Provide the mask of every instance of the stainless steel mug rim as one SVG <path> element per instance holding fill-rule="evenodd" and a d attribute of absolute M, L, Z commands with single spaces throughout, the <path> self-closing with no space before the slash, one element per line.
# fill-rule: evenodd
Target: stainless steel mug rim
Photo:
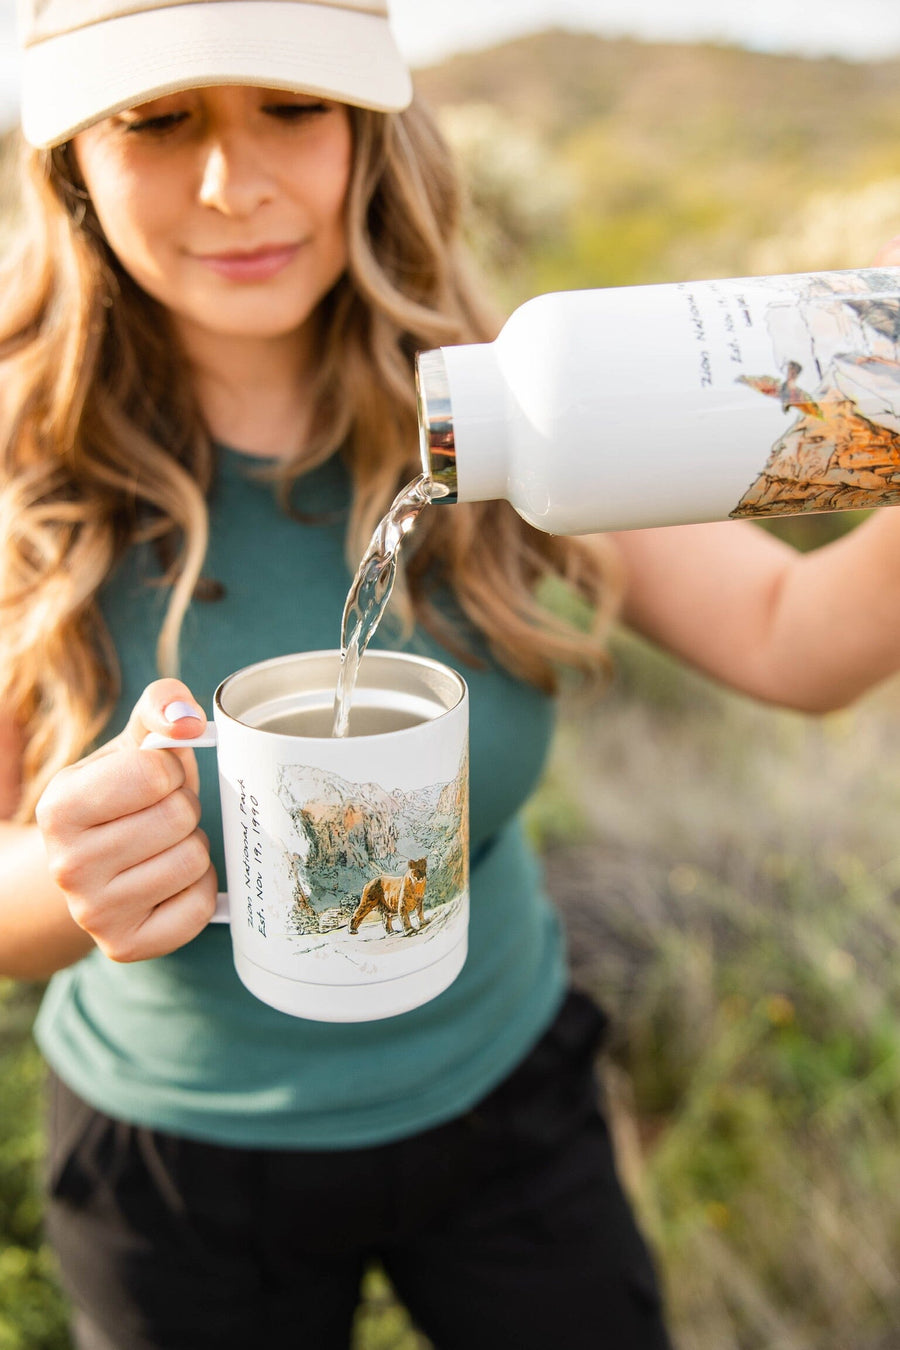
<path fill-rule="evenodd" d="M 310 694 L 327 692 L 333 698 L 341 656 L 339 649 L 289 654 L 256 662 L 226 676 L 214 693 L 216 714 L 260 734 L 313 743 L 334 744 L 334 737 L 294 735 L 270 730 L 244 721 L 241 714 L 279 698 L 285 701 L 284 711 L 297 709 L 287 701 L 305 691 Z M 427 701 L 441 710 L 409 727 L 365 736 L 366 743 L 419 734 L 423 728 L 453 712 L 465 702 L 468 692 L 465 680 L 450 667 L 432 658 L 399 652 L 369 650 L 360 663 L 356 694 L 382 693 L 386 696 L 375 705 L 403 710 L 418 696 L 419 706 Z M 318 678 L 312 683 L 298 687 L 289 677 L 299 669 L 314 669 L 319 666 Z M 238 711 L 228 708 L 229 699 L 242 685 L 251 696 L 250 701 Z"/>

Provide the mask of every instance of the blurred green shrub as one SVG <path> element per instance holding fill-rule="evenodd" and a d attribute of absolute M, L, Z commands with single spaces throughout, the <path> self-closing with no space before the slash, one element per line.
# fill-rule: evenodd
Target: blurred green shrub
<path fill-rule="evenodd" d="M 0 980 L 0 1350 L 69 1350 L 65 1305 L 54 1283 L 54 1262 L 41 1234 L 42 1206 L 38 1178 L 42 1147 L 39 1100 L 44 1069 L 29 1034 L 39 995 L 36 987 Z"/>

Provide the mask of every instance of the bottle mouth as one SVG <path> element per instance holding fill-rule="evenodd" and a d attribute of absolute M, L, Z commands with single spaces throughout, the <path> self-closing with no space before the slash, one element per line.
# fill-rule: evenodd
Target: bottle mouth
<path fill-rule="evenodd" d="M 453 503 L 458 500 L 456 456 L 452 406 L 445 360 L 441 348 L 417 353 L 416 359 L 416 381 L 420 450 L 423 474 L 428 478 L 431 500 Z"/>

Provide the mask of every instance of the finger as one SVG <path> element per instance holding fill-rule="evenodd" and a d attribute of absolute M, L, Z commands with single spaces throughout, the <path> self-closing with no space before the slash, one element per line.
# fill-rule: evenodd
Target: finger
<path fill-rule="evenodd" d="M 210 922 L 216 910 L 217 888 L 218 883 L 215 868 L 210 864 L 199 880 L 176 895 L 169 897 L 156 906 L 140 923 L 110 939 L 98 940 L 97 944 L 110 959 L 120 962 L 131 962 L 164 956 L 181 947 L 198 935 Z"/>
<path fill-rule="evenodd" d="M 883 245 L 876 255 L 873 266 L 895 266 L 900 265 L 900 233 Z"/>
<path fill-rule="evenodd" d="M 204 876 L 210 864 L 208 837 L 198 828 L 191 835 L 151 858 L 145 859 L 131 868 L 119 873 L 108 885 L 103 899 L 123 915 L 140 910 L 146 911 L 195 884 Z"/>
<path fill-rule="evenodd" d="M 161 750 L 143 751 L 129 748 L 86 759 L 61 771 L 51 781 L 36 807 L 36 820 L 47 839 L 66 842 L 76 833 L 120 819 L 154 806 L 186 783 L 187 769 L 178 753 Z"/>
<path fill-rule="evenodd" d="M 117 876 L 176 845 L 197 830 L 201 812 L 199 797 L 183 785 L 168 793 L 152 806 L 78 832 L 68 844 L 65 864 L 56 868 L 56 881 L 68 892 L 89 895 L 101 895 Z M 172 757 L 161 755 L 167 770 L 172 764 Z M 121 810 L 118 801 L 114 809 Z"/>
<path fill-rule="evenodd" d="M 151 956 L 166 954 L 189 942 L 210 923 L 216 911 L 218 882 L 215 868 L 210 864 L 206 873 L 197 883 L 178 895 L 167 899 L 157 906 L 145 920 L 136 936 L 142 948 Z"/>
<path fill-rule="evenodd" d="M 122 952 L 130 949 L 132 939 L 153 908 L 191 888 L 204 878 L 210 867 L 209 840 L 203 830 L 197 829 L 187 838 L 152 858 L 142 860 L 133 867 L 120 872 L 101 890 L 85 890 L 68 896 L 70 911 L 75 921 L 108 950 Z M 115 959 L 137 959 L 120 955 Z"/>
<path fill-rule="evenodd" d="M 125 872 L 177 845 L 198 831 L 201 814 L 201 805 L 198 795 L 185 786 L 177 788 L 155 804 L 124 819 L 107 824 L 95 831 L 97 847 L 102 850 L 104 856 L 115 861 L 115 875 Z"/>

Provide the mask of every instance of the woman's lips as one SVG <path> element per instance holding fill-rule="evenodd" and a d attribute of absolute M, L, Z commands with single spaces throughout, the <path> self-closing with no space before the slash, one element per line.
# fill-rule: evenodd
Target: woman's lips
<path fill-rule="evenodd" d="M 291 262 L 299 249 L 299 244 L 288 244 L 261 248 L 253 251 L 195 255 L 196 259 L 206 267 L 228 280 L 240 282 L 255 282 L 264 281 L 274 276 Z"/>

